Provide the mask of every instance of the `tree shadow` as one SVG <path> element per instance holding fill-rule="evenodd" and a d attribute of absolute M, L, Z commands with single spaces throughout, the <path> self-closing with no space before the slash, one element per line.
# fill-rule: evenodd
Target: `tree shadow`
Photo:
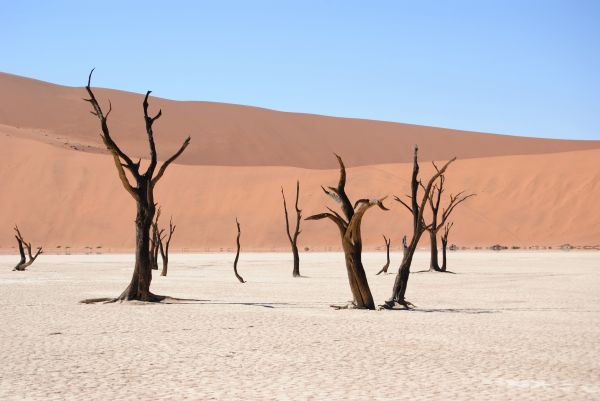
<path fill-rule="evenodd" d="M 411 312 L 434 313 L 447 313 L 468 314 L 483 314 L 500 313 L 500 310 L 485 309 L 475 308 L 419 308 L 410 309 Z"/>
<path fill-rule="evenodd" d="M 457 273 L 449 270 L 443 271 L 439 271 L 427 269 L 428 270 L 421 270 L 413 272 L 412 273 L 412 274 L 421 273 L 438 273 L 445 274 L 443 273 L 454 274 L 459 274 Z"/>

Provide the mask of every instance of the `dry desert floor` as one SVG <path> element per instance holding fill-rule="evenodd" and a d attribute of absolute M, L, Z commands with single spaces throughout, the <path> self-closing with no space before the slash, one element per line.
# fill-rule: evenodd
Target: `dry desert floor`
<path fill-rule="evenodd" d="M 341 253 L 308 253 L 301 255 L 304 278 L 291 278 L 290 254 L 242 253 L 239 269 L 248 282 L 240 285 L 232 274 L 232 254 L 172 254 L 169 277 L 154 276 L 153 292 L 200 300 L 171 304 L 132 304 L 84 305 L 77 302 L 85 298 L 118 295 L 128 282 L 132 269 L 132 255 L 42 255 L 27 273 L 10 271 L 18 257 L 0 255 L 0 400 L 92 400 L 209 399 L 343 400 L 458 399 L 485 400 L 600 399 L 600 252 L 555 252 L 451 252 L 450 267 L 456 274 L 420 273 L 411 275 L 407 298 L 418 306 L 414 311 L 375 311 L 333 310 L 329 304 L 342 304 L 351 298 Z M 380 303 L 390 294 L 394 275 L 374 276 L 384 261 L 383 253 L 367 253 L 363 258 L 376 302 Z M 412 271 L 427 267 L 427 252 L 418 253 Z M 392 254 L 392 265 L 398 265 L 400 254 Z"/>

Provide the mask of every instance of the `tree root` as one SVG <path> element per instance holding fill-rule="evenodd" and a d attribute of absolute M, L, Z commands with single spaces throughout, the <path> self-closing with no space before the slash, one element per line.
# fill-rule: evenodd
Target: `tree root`
<path fill-rule="evenodd" d="M 336 310 L 351 309 L 359 309 L 355 303 L 354 301 L 348 301 L 346 304 L 342 305 L 330 305 L 330 307 Z"/>
<path fill-rule="evenodd" d="M 410 302 L 406 300 L 397 301 L 393 300 L 389 300 L 384 302 L 384 304 L 379 306 L 379 310 L 410 310 L 414 309 L 415 305 Z M 395 306 L 399 306 L 401 308 L 399 308 Z"/>
<path fill-rule="evenodd" d="M 168 300 L 177 300 L 179 299 L 160 295 L 157 295 L 150 293 L 147 299 L 138 299 L 134 298 L 128 299 L 126 291 L 118 297 L 114 298 L 97 298 L 85 299 L 79 302 L 83 304 L 90 304 L 103 303 L 103 304 L 129 302 L 156 303 L 159 303 Z"/>

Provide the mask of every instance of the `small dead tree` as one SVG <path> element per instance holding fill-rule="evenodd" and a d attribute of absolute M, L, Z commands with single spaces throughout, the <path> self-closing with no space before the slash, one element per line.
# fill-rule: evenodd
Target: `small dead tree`
<path fill-rule="evenodd" d="M 241 233 L 240 224 L 237 218 L 236 217 L 237 233 L 236 243 L 237 245 L 237 250 L 233 265 L 234 269 L 234 273 L 236 277 L 239 281 L 241 283 L 245 283 L 245 280 L 238 273 L 237 266 L 239 258 L 240 250 L 240 239 Z"/>
<path fill-rule="evenodd" d="M 341 205 L 343 216 L 328 207 L 329 212 L 321 213 L 307 217 L 306 220 L 330 219 L 336 224 L 340 232 L 343 248 L 345 255 L 346 267 L 353 300 L 349 308 L 368 309 L 376 309 L 362 262 L 362 249 L 361 226 L 362 219 L 366 211 L 373 206 L 377 206 L 383 210 L 388 210 L 383 204 L 383 199 L 359 199 L 353 205 L 345 192 L 346 172 L 344 164 L 340 156 L 336 155 L 340 168 L 340 177 L 337 187 L 322 187 L 323 191 Z"/>
<path fill-rule="evenodd" d="M 160 217 L 161 211 L 160 207 L 157 209 L 155 217 L 153 222 L 151 230 L 152 230 L 150 247 L 150 261 L 152 270 L 158 270 L 158 257 L 160 246 L 163 240 L 164 230 L 159 229 L 158 222 Z"/>
<path fill-rule="evenodd" d="M 386 247 L 387 262 L 386 263 L 382 268 L 376 275 L 378 275 L 382 273 L 387 274 L 387 271 L 390 264 L 390 249 L 391 239 L 386 238 L 385 234 L 383 237 Z"/>
<path fill-rule="evenodd" d="M 296 214 L 296 222 L 293 234 L 291 233 L 286 200 L 283 188 L 282 186 L 281 190 L 283 201 L 284 215 L 285 213 L 286 232 L 292 249 L 293 259 L 293 277 L 300 277 L 299 264 L 299 254 L 297 242 L 298 237 L 301 232 L 300 228 L 300 224 L 302 215 L 298 205 L 299 199 L 299 179 L 296 186 L 296 196 L 294 205 Z"/>
<path fill-rule="evenodd" d="M 451 223 L 446 223 L 444 226 L 444 230 L 441 236 L 442 246 L 442 264 L 440 268 L 443 273 L 447 270 L 447 248 L 448 238 L 450 231 L 454 224 L 454 222 L 449 222 Z"/>
<path fill-rule="evenodd" d="M 157 170 L 158 160 L 154 137 L 153 125 L 162 115 L 161 109 L 155 116 L 150 116 L 148 109 L 149 105 L 148 101 L 151 91 L 147 91 L 142 104 L 145 127 L 150 153 L 150 159 L 149 164 L 145 172 L 140 171 L 141 160 L 134 162 L 116 143 L 111 136 L 108 127 L 108 118 L 112 110 L 110 102 L 108 112 L 104 113 L 92 90 L 91 85 L 92 70 L 89 75 L 86 88 L 89 98 L 85 100 L 91 104 L 93 111 L 90 112 L 99 119 L 101 130 L 101 137 L 106 147 L 112 156 L 120 179 L 123 186 L 136 202 L 137 209 L 135 222 L 136 230 L 135 266 L 130 283 L 118 297 L 113 299 L 104 298 L 81 301 L 85 303 L 133 300 L 152 302 L 160 302 L 167 297 L 150 293 L 150 286 L 152 278 L 152 268 L 150 258 L 150 231 L 155 213 L 154 190 L 156 185 L 163 176 L 166 170 L 184 151 L 190 143 L 190 137 L 187 137 L 177 152 L 164 161 Z M 132 176 L 134 183 L 129 180 Z"/>
<path fill-rule="evenodd" d="M 169 251 L 171 239 L 176 227 L 173 223 L 171 218 L 169 224 L 169 234 L 163 238 L 159 239 L 159 246 L 162 259 L 162 267 L 161 276 L 167 276 L 168 265 Z"/>
<path fill-rule="evenodd" d="M 42 247 L 38 247 L 34 256 L 32 253 L 32 245 L 24 239 L 17 225 L 15 225 L 14 229 L 16 234 L 15 237 L 18 243 L 19 250 L 20 256 L 20 260 L 18 264 L 13 268 L 13 271 L 25 271 L 37 258 L 43 252 Z M 27 257 L 26 259 L 25 248 L 27 249 Z"/>
<path fill-rule="evenodd" d="M 381 307 L 391 309 L 397 304 L 405 308 L 409 308 L 413 306 L 411 303 L 405 300 L 405 295 L 410 272 L 410 268 L 415 251 L 422 234 L 429 228 L 424 219 L 424 211 L 430 195 L 433 186 L 440 176 L 443 175 L 447 168 L 456 158 L 451 159 L 430 178 L 426 186 L 423 186 L 419 178 L 418 150 L 418 146 L 414 147 L 413 169 L 411 179 L 411 195 L 407 195 L 410 200 L 410 205 L 397 197 L 394 198 L 410 211 L 413 217 L 413 232 L 411 240 L 405 252 L 394 283 L 391 298 L 386 301 Z M 423 188 L 423 193 L 420 201 L 418 198 L 419 187 Z"/>
<path fill-rule="evenodd" d="M 438 233 L 445 225 L 450 215 L 459 204 L 476 195 L 474 194 L 466 194 L 462 191 L 456 195 L 451 194 L 448 205 L 443 210 L 439 221 L 438 217 L 442 195 L 444 191 L 445 175 L 443 174 L 439 176 L 439 181 L 433 187 L 429 195 L 428 200 L 431 212 L 431 222 L 427 230 L 430 236 L 430 271 L 442 271 L 438 259 L 438 254 L 437 239 Z M 438 173 L 439 170 L 435 162 L 431 162 Z"/>

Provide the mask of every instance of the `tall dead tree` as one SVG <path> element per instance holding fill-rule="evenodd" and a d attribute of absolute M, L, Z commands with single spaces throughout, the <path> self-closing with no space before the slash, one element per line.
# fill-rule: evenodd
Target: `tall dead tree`
<path fill-rule="evenodd" d="M 454 222 L 449 222 L 451 223 L 446 223 L 444 226 L 444 230 L 441 236 L 442 246 L 442 264 L 440 268 L 441 271 L 444 272 L 447 270 L 447 248 L 448 238 L 450 231 L 454 224 Z"/>
<path fill-rule="evenodd" d="M 411 195 L 407 195 L 410 200 L 410 205 L 397 197 L 394 198 L 410 211 L 413 217 L 413 232 L 411 240 L 405 252 L 395 280 L 391 298 L 386 301 L 382 307 L 387 308 L 392 308 L 397 304 L 405 308 L 409 308 L 413 305 L 405 299 L 405 295 L 410 272 L 410 268 L 414 254 L 421 236 L 430 226 L 424 222 L 424 213 L 433 185 L 455 159 L 451 159 L 430 178 L 426 186 L 423 186 L 419 178 L 418 150 L 418 146 L 414 147 L 413 169 L 411 179 Z M 419 188 L 423 189 L 422 197 L 418 200 Z"/>
<path fill-rule="evenodd" d="M 239 258 L 240 250 L 240 239 L 241 233 L 240 224 L 237 218 L 236 217 L 237 235 L 236 241 L 237 249 L 236 255 L 235 257 L 233 266 L 234 268 L 234 273 L 236 277 L 239 281 L 241 283 L 245 283 L 245 281 L 242 277 L 242 276 L 238 274 L 237 266 Z"/>
<path fill-rule="evenodd" d="M 476 195 L 474 194 L 466 194 L 462 191 L 456 195 L 451 194 L 448 204 L 443 210 L 439 221 L 438 217 L 442 195 L 444 191 L 445 176 L 443 173 L 439 178 L 438 182 L 434 185 L 429 195 L 428 200 L 431 212 L 431 223 L 427 230 L 430 236 L 430 271 L 442 271 L 438 261 L 438 254 L 437 239 L 438 233 L 445 225 L 450 215 L 459 204 Z M 439 171 L 436 164 L 432 162 L 436 170 Z"/>
<path fill-rule="evenodd" d="M 159 246 L 162 259 L 162 267 L 161 276 L 167 276 L 168 267 L 169 251 L 171 239 L 176 227 L 173 223 L 171 218 L 169 224 L 169 234 L 159 240 Z"/>
<path fill-rule="evenodd" d="M 353 205 L 345 192 L 346 172 L 344 164 L 340 156 L 336 155 L 340 168 L 340 177 L 337 187 L 322 187 L 323 191 L 341 205 L 343 216 L 328 207 L 329 212 L 321 213 L 307 217 L 306 220 L 318 220 L 327 218 L 333 221 L 338 228 L 340 233 L 344 252 L 347 272 L 353 299 L 352 304 L 347 307 L 362 309 L 376 309 L 362 262 L 362 252 L 361 221 L 366 211 L 373 206 L 377 206 L 383 210 L 388 210 L 382 203 L 385 198 L 379 199 L 359 199 Z"/>
<path fill-rule="evenodd" d="M 382 268 L 376 275 L 383 273 L 387 274 L 387 271 L 389 267 L 390 263 L 390 249 L 391 239 L 386 238 L 385 234 L 383 237 L 386 247 L 386 251 L 387 261 L 385 265 Z"/>
<path fill-rule="evenodd" d="M 90 112 L 99 119 L 101 130 L 100 136 L 111 155 L 123 186 L 136 202 L 137 209 L 135 222 L 136 232 L 135 266 L 130 283 L 118 297 L 113 299 L 99 299 L 89 300 L 83 302 L 134 300 L 152 302 L 162 301 L 165 297 L 150 293 L 150 286 L 152 278 L 152 271 L 150 257 L 150 231 L 155 212 L 154 191 L 156 185 L 163 176 L 166 170 L 184 151 L 190 143 L 190 137 L 187 137 L 177 152 L 164 161 L 157 170 L 158 160 L 154 137 L 153 125 L 162 115 L 161 109 L 155 116 L 150 116 L 148 110 L 149 105 L 148 100 L 151 91 L 147 91 L 142 104 L 145 127 L 150 153 L 150 159 L 149 164 L 145 172 L 140 171 L 141 160 L 134 162 L 116 143 L 111 136 L 108 127 L 108 118 L 112 109 L 110 102 L 108 113 L 104 113 L 92 90 L 91 85 L 92 70 L 89 75 L 86 90 L 90 99 L 84 99 L 91 104 L 94 111 Z"/>
<path fill-rule="evenodd" d="M 299 264 L 299 254 L 297 242 L 298 237 L 301 232 L 300 228 L 300 224 L 302 215 L 298 205 L 299 199 L 299 181 L 297 181 L 296 190 L 296 196 L 294 205 L 296 214 L 296 222 L 293 234 L 292 234 L 289 220 L 286 200 L 283 188 L 282 186 L 281 190 L 283 201 L 284 215 L 285 213 L 286 232 L 292 249 L 293 259 L 293 277 L 300 277 Z"/>
<path fill-rule="evenodd" d="M 13 271 L 25 271 L 37 258 L 43 252 L 42 247 L 38 247 L 34 256 L 32 253 L 32 245 L 24 239 L 17 225 L 15 225 L 14 229 L 16 234 L 15 235 L 18 244 L 20 256 L 20 260 L 18 264 L 13 268 Z M 27 249 L 27 256 L 25 253 L 25 249 Z"/>

